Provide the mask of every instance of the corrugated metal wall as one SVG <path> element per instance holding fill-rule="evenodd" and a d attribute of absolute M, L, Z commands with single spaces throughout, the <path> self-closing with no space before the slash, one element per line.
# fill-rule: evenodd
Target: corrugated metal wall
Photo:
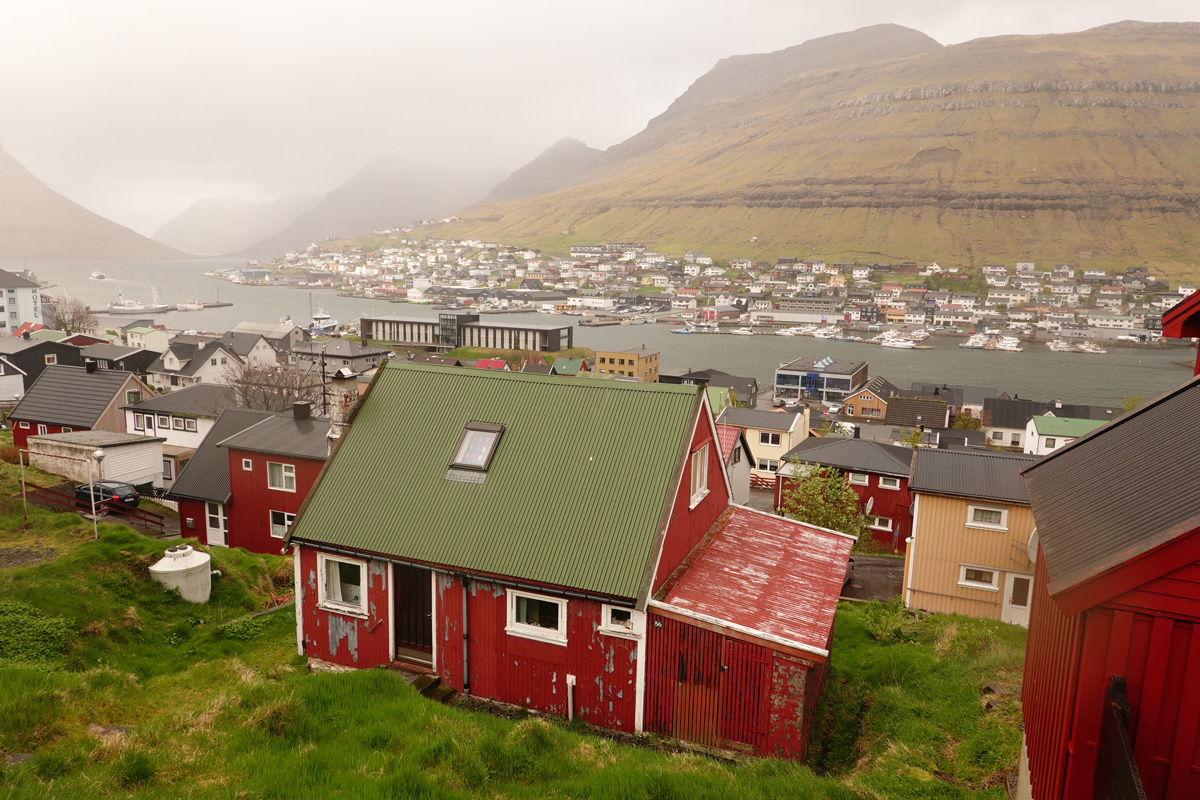
<path fill-rule="evenodd" d="M 1200 622 L 1195 615 L 1183 618 L 1155 615 L 1149 607 L 1138 609 L 1131 603 L 1151 590 L 1170 592 L 1187 608 L 1200 598 L 1200 570 L 1193 564 L 1099 607 L 1072 617 L 1065 616 L 1048 595 L 1045 565 L 1039 562 L 1027 650 L 1023 702 L 1031 780 L 1034 800 L 1091 800 L 1105 689 L 1113 675 L 1125 676 L 1130 707 L 1129 735 L 1149 800 L 1200 798 L 1200 690 Z"/>
<path fill-rule="evenodd" d="M 649 620 L 645 726 L 648 731 L 705 745 L 745 750 L 758 754 L 802 759 L 814 702 L 819 693 L 811 689 L 813 663 L 772 651 L 766 647 L 652 613 Z"/>
<path fill-rule="evenodd" d="M 505 631 L 507 616 L 507 595 L 504 587 L 484 581 L 469 582 L 468 627 L 470 650 L 471 694 L 563 716 L 567 716 L 567 674 L 575 675 L 574 713 L 589 723 L 619 730 L 634 731 L 636 709 L 637 641 L 600 634 L 601 603 L 570 598 L 567 605 L 567 645 L 563 645 L 511 635 Z M 447 660 L 444 668 L 453 669 Z"/>
<path fill-rule="evenodd" d="M 392 655 L 389 651 L 389 636 L 390 614 L 387 582 L 388 566 L 386 562 L 367 560 L 368 600 L 369 617 L 365 619 L 319 609 L 317 551 L 310 547 L 300 546 L 301 568 L 301 585 L 297 587 L 297 602 L 301 604 L 305 653 L 310 656 L 342 665 L 362 668 L 378 666 L 392 662 Z"/>

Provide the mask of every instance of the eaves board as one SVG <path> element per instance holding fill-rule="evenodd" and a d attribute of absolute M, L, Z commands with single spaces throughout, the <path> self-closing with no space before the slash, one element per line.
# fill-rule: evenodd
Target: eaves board
<path fill-rule="evenodd" d="M 624 597 L 635 597 L 665 504 L 669 502 L 681 442 L 691 433 L 699 388 L 604 381 L 575 381 L 556 377 L 394 363 L 384 367 L 294 527 L 294 538 Z M 507 426 L 482 484 L 446 480 L 448 465 L 468 421 L 498 423 Z"/>

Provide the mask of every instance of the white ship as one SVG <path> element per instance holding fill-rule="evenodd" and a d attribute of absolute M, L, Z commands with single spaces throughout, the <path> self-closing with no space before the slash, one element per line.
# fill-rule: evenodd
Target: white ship
<path fill-rule="evenodd" d="M 310 330 L 317 332 L 325 332 L 334 330 L 339 327 L 338 321 L 332 318 L 322 307 L 318 306 L 318 311 L 312 315 L 310 326 Z"/>
<path fill-rule="evenodd" d="M 147 305 L 137 300 L 123 298 L 123 292 L 118 291 L 119 299 L 108 306 L 108 313 L 124 315 L 130 315 L 164 313 L 168 310 L 168 305 L 162 304 L 155 287 L 152 291 L 152 305 Z"/>

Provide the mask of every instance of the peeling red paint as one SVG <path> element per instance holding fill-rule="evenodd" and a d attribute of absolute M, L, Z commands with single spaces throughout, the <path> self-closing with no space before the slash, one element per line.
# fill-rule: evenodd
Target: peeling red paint
<path fill-rule="evenodd" d="M 303 641 L 305 653 L 312 657 L 346 666 L 372 667 L 390 663 L 393 655 L 389 652 L 387 566 L 386 562 L 368 560 L 367 578 L 368 584 L 367 607 L 371 613 L 366 619 L 319 608 L 317 552 L 311 548 L 299 547 L 302 579 L 297 600 L 301 606 L 304 636 Z"/>

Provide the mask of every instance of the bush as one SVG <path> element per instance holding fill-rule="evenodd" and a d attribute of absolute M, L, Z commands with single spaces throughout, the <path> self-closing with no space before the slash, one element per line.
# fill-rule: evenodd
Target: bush
<path fill-rule="evenodd" d="M 0 460 L 10 464 L 19 465 L 21 460 L 20 451 L 14 444 L 0 444 Z"/>
<path fill-rule="evenodd" d="M 51 616 L 19 601 L 0 600 L 0 662 L 10 662 L 38 664 L 51 662 L 59 658 L 73 639 L 74 631 L 64 618 Z"/>

